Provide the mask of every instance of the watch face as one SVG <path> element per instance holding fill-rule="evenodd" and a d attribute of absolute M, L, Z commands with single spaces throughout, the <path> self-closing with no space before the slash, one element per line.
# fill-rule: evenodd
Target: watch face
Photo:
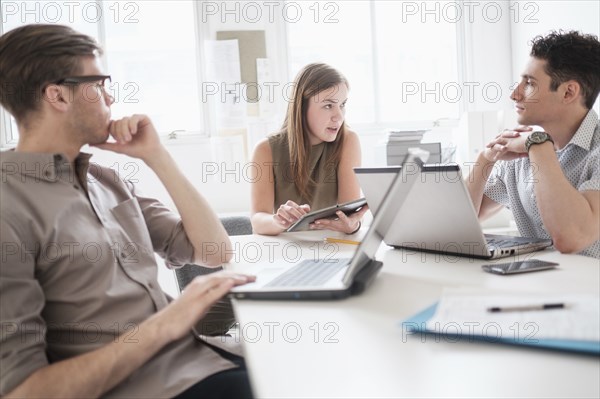
<path fill-rule="evenodd" d="M 541 143 L 547 140 L 547 135 L 545 132 L 535 131 L 530 136 L 531 141 L 535 143 Z"/>

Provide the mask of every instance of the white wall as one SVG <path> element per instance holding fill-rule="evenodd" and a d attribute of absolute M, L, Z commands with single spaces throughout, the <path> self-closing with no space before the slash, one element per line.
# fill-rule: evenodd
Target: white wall
<path fill-rule="evenodd" d="M 465 14 L 463 20 L 465 35 L 464 45 L 465 49 L 465 63 L 464 80 L 475 87 L 473 101 L 468 100 L 463 111 L 474 111 L 478 112 L 502 110 L 510 107 L 510 86 L 512 81 L 511 72 L 511 29 L 509 3 L 505 1 L 483 1 L 474 3 L 469 13 L 465 7 Z"/>
<path fill-rule="evenodd" d="M 590 0 L 566 1 L 544 0 L 535 2 L 536 7 L 528 10 L 532 17 L 527 19 L 523 18 L 517 22 L 511 24 L 512 63 L 513 79 L 517 80 L 529 56 L 531 39 L 538 35 L 544 35 L 553 30 L 577 30 L 583 33 L 592 34 L 600 37 L 600 1 Z M 600 114 L 600 101 L 596 101 L 594 108 Z"/>
<path fill-rule="evenodd" d="M 510 94 L 512 82 L 511 51 L 511 13 L 509 1 L 475 1 L 470 9 L 466 8 L 463 18 L 464 34 L 464 61 L 463 81 L 474 88 L 474 96 L 470 95 L 463 104 L 463 112 L 457 126 L 452 130 L 451 141 L 457 147 L 456 158 L 459 163 L 474 161 L 484 145 L 503 128 L 504 114 L 511 110 Z"/>
<path fill-rule="evenodd" d="M 534 36 L 547 34 L 552 30 L 578 30 L 584 33 L 594 34 L 600 37 L 600 2 L 592 0 L 577 1 L 555 0 L 542 0 L 544 1 L 527 2 L 533 4 L 526 10 L 521 6 L 522 13 L 517 21 L 511 21 L 511 36 L 512 57 L 513 79 L 516 81 L 529 56 L 530 46 L 530 41 Z M 512 1 L 511 3 L 525 3 Z"/>
<path fill-rule="evenodd" d="M 166 141 L 165 145 L 182 171 L 203 196 L 207 199 L 215 211 L 222 214 L 248 212 L 250 205 L 249 198 L 250 164 L 244 161 L 243 147 L 241 137 L 220 137 L 196 139 L 179 139 L 175 142 Z M 119 171 L 119 175 L 134 182 L 139 190 L 145 195 L 157 198 L 174 209 L 174 204 L 155 174 L 141 161 L 106 151 L 85 147 L 84 151 L 94 153 L 92 161 Z"/>

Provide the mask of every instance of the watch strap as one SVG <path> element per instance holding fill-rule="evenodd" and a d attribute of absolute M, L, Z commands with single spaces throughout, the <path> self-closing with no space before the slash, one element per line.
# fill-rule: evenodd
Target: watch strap
<path fill-rule="evenodd" d="M 541 144 L 545 142 L 549 141 L 554 144 L 554 142 L 552 138 L 548 133 L 544 132 L 534 132 L 528 136 L 525 142 L 525 148 L 527 153 L 529 153 L 531 146 L 535 144 Z M 542 137 L 534 139 L 532 141 L 531 136 L 535 134 Z"/>

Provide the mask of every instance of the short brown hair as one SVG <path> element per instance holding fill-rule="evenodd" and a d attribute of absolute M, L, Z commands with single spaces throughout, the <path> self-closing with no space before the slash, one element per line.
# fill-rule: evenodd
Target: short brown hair
<path fill-rule="evenodd" d="M 102 51 L 98 44 L 93 38 L 79 33 L 69 27 L 61 25 L 39 24 L 22 26 L 0 36 L 0 104 L 6 108 L 19 123 L 23 122 L 30 113 L 38 110 L 43 90 L 48 84 L 80 73 L 81 63 L 81 57 L 101 55 Z"/>

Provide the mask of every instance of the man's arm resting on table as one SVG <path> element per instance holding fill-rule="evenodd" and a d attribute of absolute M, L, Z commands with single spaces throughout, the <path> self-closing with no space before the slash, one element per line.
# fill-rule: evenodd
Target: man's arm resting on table
<path fill-rule="evenodd" d="M 235 285 L 243 284 L 254 279 L 244 276 L 227 272 L 219 272 L 193 280 L 179 298 L 141 324 L 136 335 L 136 342 L 119 340 L 94 351 L 52 364 L 37 370 L 4 397 L 7 398 L 42 397 L 99 397 L 114 387 L 149 360 L 163 347 L 189 333 L 193 325 L 205 314 L 206 310 Z"/>
<path fill-rule="evenodd" d="M 544 226 L 550 235 L 557 250 L 564 253 L 576 253 L 588 247 L 600 238 L 600 191 L 585 191 L 581 192 L 572 186 L 565 176 L 556 157 L 552 143 L 547 142 L 542 144 L 532 146 L 529 153 L 530 163 L 538 165 L 534 188 L 538 207 Z"/>

